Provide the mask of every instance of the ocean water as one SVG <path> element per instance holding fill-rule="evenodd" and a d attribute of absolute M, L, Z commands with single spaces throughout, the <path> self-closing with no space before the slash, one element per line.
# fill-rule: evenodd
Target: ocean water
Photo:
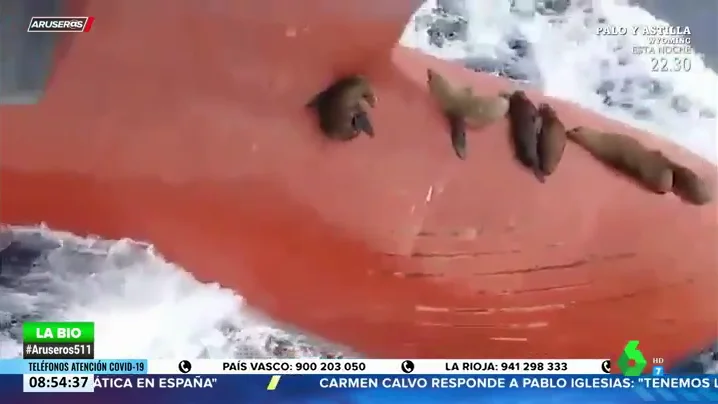
<path fill-rule="evenodd" d="M 247 306 L 240 295 L 214 284 L 199 283 L 186 270 L 162 259 L 152 246 L 127 240 L 113 241 L 81 238 L 45 227 L 24 228 L 0 227 L 0 358 L 21 357 L 20 322 L 30 320 L 90 320 L 96 323 L 98 357 L 129 358 L 212 358 L 338 355 L 355 355 L 349 350 L 274 322 Z M 548 0 L 541 2 L 515 0 L 433 0 L 424 4 L 409 22 L 400 43 L 444 59 L 457 60 L 474 69 L 505 76 L 525 86 L 540 88 L 546 94 L 569 100 L 601 114 L 665 136 L 716 163 L 716 113 L 718 81 L 715 71 L 705 65 L 717 55 L 705 50 L 709 57 L 690 55 L 690 71 L 673 73 L 653 72 L 649 56 L 633 55 L 630 47 L 646 43 L 647 37 L 596 36 L 599 24 L 634 25 L 666 25 L 646 9 L 615 0 L 603 0 L 599 2 Z M 688 369 L 711 367 L 710 351 L 687 360 Z M 652 10 L 670 19 L 670 9 Z M 140 325 L 146 332 L 140 336 L 133 332 Z"/>

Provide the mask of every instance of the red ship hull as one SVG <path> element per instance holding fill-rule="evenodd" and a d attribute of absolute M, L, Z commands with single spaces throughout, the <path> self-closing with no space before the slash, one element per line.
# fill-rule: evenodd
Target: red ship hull
<path fill-rule="evenodd" d="M 419 1 L 306 2 L 209 0 L 94 1 L 74 4 L 68 14 L 95 16 L 91 33 L 67 35 L 59 51 L 50 84 L 39 105 L 7 106 L 0 108 L 0 222 L 11 224 L 47 223 L 51 228 L 112 238 L 128 237 L 152 242 L 167 259 L 182 265 L 203 281 L 217 281 L 246 297 L 249 303 L 274 317 L 373 357 L 514 358 L 615 358 L 629 339 L 638 339 L 646 358 L 663 357 L 668 363 L 713 340 L 718 326 L 715 295 L 718 288 L 716 204 L 690 207 L 672 195 L 653 196 L 602 166 L 571 143 L 557 172 L 542 185 L 512 160 L 505 121 L 469 135 L 468 160 L 460 161 L 453 153 L 442 117 L 426 90 L 426 69 L 431 66 L 459 85 L 472 85 L 477 93 L 492 94 L 510 85 L 502 79 L 474 73 L 394 44 Z M 304 103 L 339 75 L 364 72 L 374 85 L 379 104 L 371 113 L 377 135 L 341 144 L 324 141 Z M 531 93 L 533 100 L 551 102 L 568 127 L 583 125 L 632 134 L 715 180 L 716 167 L 682 149 L 564 102 Z"/>

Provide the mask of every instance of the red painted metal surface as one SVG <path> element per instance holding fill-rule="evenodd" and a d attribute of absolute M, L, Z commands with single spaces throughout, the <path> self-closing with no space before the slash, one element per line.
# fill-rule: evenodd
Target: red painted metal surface
<path fill-rule="evenodd" d="M 97 18 L 90 34 L 75 34 L 64 46 L 45 99 L 37 106 L 0 108 L 0 219 L 8 224 L 48 223 L 52 228 L 113 238 L 130 237 L 153 242 L 166 257 L 193 272 L 201 280 L 216 281 L 237 291 L 266 313 L 374 357 L 435 357 L 576 358 L 617 356 L 628 339 L 639 339 L 646 357 L 663 357 L 669 362 L 713 339 L 717 328 L 716 206 L 687 206 L 672 195 L 653 196 L 603 167 L 574 145 L 569 145 L 558 171 L 542 185 L 512 160 L 505 121 L 469 135 L 468 161 L 455 158 L 442 117 L 425 90 L 426 67 L 434 68 L 458 84 L 472 84 L 478 93 L 494 93 L 509 86 L 503 79 L 481 75 L 394 45 L 417 1 L 333 1 L 125 0 L 80 2 L 81 13 Z M 304 105 L 311 96 L 341 74 L 363 72 L 372 80 L 379 102 L 371 112 L 377 136 L 340 144 L 324 141 Z M 715 167 L 686 151 L 562 101 L 550 99 L 568 128 L 580 124 L 630 133 L 715 180 Z M 534 101 L 547 100 L 531 92 Z"/>

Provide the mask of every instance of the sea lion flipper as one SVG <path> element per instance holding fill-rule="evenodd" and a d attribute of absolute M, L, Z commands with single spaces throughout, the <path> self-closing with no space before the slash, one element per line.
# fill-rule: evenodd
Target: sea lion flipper
<path fill-rule="evenodd" d="M 469 87 L 458 90 L 452 87 L 446 79 L 437 72 L 431 69 L 427 69 L 427 82 L 429 93 L 439 106 L 450 128 L 451 142 L 457 156 L 462 160 L 466 158 L 466 101 L 473 97 L 472 93 Z"/>
<path fill-rule="evenodd" d="M 374 132 L 363 105 L 365 104 L 372 108 L 376 102 L 376 98 L 368 81 L 365 77 L 358 75 L 351 75 L 339 79 L 317 94 L 307 103 L 307 107 L 313 107 L 319 119 L 320 129 L 327 138 L 344 141 L 354 139 L 363 131 L 372 136 Z M 362 114 L 357 121 L 357 111 Z"/>
<path fill-rule="evenodd" d="M 447 117 L 450 129 L 452 145 L 456 154 L 460 159 L 465 160 L 467 155 L 466 124 L 464 118 L 456 115 L 450 115 Z"/>
<path fill-rule="evenodd" d="M 686 167 L 669 160 L 673 175 L 673 180 L 672 189 L 674 193 L 684 201 L 696 205 L 703 205 L 709 203 L 713 200 L 713 192 L 710 188 L 707 181 L 699 176 L 696 172 Z"/>
<path fill-rule="evenodd" d="M 364 132 L 370 137 L 374 137 L 374 131 L 373 126 L 366 111 L 360 109 L 353 117 L 353 127 L 360 132 Z"/>

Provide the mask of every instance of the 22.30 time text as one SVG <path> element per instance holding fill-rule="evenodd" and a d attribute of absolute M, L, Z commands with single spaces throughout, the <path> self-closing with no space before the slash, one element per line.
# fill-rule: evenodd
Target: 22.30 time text
<path fill-rule="evenodd" d="M 691 58 L 687 57 L 675 57 L 671 58 L 661 57 L 652 57 L 650 60 L 652 72 L 687 72 L 691 71 L 692 65 Z"/>

